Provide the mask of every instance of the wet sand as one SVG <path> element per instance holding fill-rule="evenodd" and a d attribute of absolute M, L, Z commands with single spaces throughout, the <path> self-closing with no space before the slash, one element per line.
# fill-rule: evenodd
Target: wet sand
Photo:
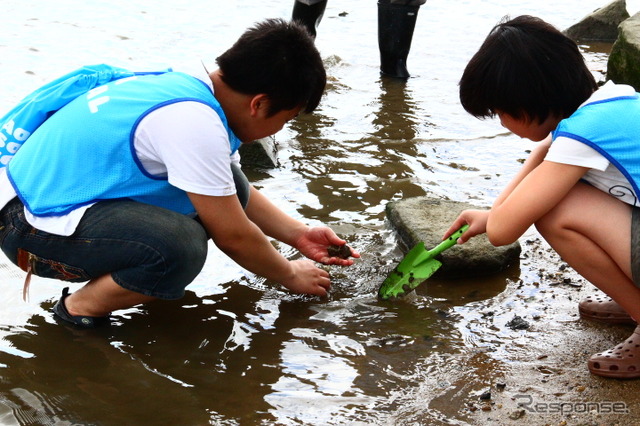
<path fill-rule="evenodd" d="M 635 327 L 631 325 L 609 325 L 580 319 L 577 304 L 583 297 L 597 292 L 596 288 L 584 280 L 570 268 L 541 240 L 535 236 L 522 239 L 523 251 L 520 268 L 539 273 L 509 283 L 503 292 L 491 298 L 463 306 L 459 312 L 470 320 L 465 325 L 467 353 L 446 361 L 449 366 L 426 380 L 421 387 L 424 397 L 429 400 L 426 409 L 439 411 L 448 419 L 454 418 L 468 424 L 599 425 L 635 425 L 640 407 L 639 381 L 608 379 L 591 375 L 587 368 L 587 360 L 593 354 L 613 347 L 630 335 Z M 445 295 L 446 282 L 439 288 L 428 291 L 432 296 Z M 518 318 L 529 327 L 518 329 Z M 397 419 L 402 421 L 413 414 L 405 413 Z"/>

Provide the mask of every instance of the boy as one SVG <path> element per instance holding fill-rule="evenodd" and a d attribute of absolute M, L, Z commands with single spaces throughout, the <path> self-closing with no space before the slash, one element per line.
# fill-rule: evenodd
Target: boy
<path fill-rule="evenodd" d="M 74 99 L 39 126 L 14 156 L 0 176 L 0 243 L 8 258 L 30 274 L 88 284 L 70 295 L 66 287 L 53 312 L 58 319 L 83 327 L 94 327 L 107 321 L 110 312 L 157 299 L 178 299 L 202 268 L 206 257 L 208 238 L 242 267 L 277 282 L 294 292 L 325 296 L 330 286 L 329 274 L 308 260 L 289 261 L 275 250 L 267 235 L 290 245 L 312 260 L 327 264 L 352 265 L 352 260 L 328 256 L 328 246 L 346 244 L 327 227 L 309 227 L 285 214 L 247 183 L 239 167 L 238 145 L 274 134 L 301 112 L 311 113 L 319 103 L 327 80 L 321 59 L 304 27 L 281 20 L 267 20 L 247 30 L 236 43 L 216 60 L 219 68 L 210 73 L 202 66 L 192 75 L 180 72 L 154 73 L 115 80 Z"/>
<path fill-rule="evenodd" d="M 521 170 L 499 196 L 489 211 L 463 211 L 452 225 L 447 236 L 465 222 L 471 226 L 461 238 L 461 243 L 476 235 L 486 232 L 491 243 L 497 246 L 514 242 L 532 225 L 573 268 L 610 297 L 599 301 L 589 298 L 580 303 L 580 313 L 585 318 L 634 323 L 640 318 L 640 267 L 638 239 L 640 218 L 637 203 L 640 156 L 640 99 L 632 87 L 609 82 L 599 89 L 574 42 L 546 22 L 528 15 L 498 23 L 466 67 L 460 82 L 460 98 L 463 106 L 472 115 L 481 118 L 498 116 L 503 126 L 518 136 L 541 142 L 524 164 Z M 626 378 L 640 377 L 640 326 L 630 338 L 616 348 L 591 356 L 587 367 L 594 374 L 607 377 Z"/>

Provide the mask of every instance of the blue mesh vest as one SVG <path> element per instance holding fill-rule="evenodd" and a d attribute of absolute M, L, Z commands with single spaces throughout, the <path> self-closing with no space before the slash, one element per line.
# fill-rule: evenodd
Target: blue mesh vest
<path fill-rule="evenodd" d="M 639 188 L 640 180 L 640 99 L 637 92 L 634 96 L 624 96 L 597 101 L 581 107 L 569 118 L 561 121 L 553 134 L 553 140 L 561 136 L 567 137 L 583 143 L 594 149 L 609 160 L 627 179 L 631 184 L 636 194 L 640 194 Z"/>
<path fill-rule="evenodd" d="M 8 165 L 7 172 L 10 180 L 20 198 L 31 213 L 41 217 L 63 215 L 81 206 L 102 200 L 115 199 L 129 199 L 170 209 L 183 214 L 192 214 L 195 210 L 185 192 L 170 185 L 166 179 L 153 176 L 145 172 L 134 153 L 133 139 L 137 125 L 150 112 L 165 105 L 185 101 L 200 102 L 209 106 L 217 113 L 228 132 L 232 153 L 238 149 L 240 142 L 230 129 L 223 111 L 207 85 L 194 77 L 179 72 L 168 72 L 162 74 L 137 76 L 117 80 L 98 87 L 73 100 L 44 122 L 27 140 Z"/>

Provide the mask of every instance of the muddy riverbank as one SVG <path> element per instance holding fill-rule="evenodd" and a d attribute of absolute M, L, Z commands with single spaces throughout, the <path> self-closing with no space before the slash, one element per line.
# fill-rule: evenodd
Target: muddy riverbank
<path fill-rule="evenodd" d="M 430 284 L 419 292 L 440 300 L 442 310 L 448 318 L 467 317 L 456 328 L 466 346 L 460 353 L 432 361 L 442 366 L 427 374 L 416 392 L 429 401 L 426 407 L 403 408 L 402 421 L 421 418 L 412 416 L 412 410 L 428 410 L 434 419 L 440 412 L 443 419 L 458 419 L 462 424 L 605 425 L 638 425 L 637 414 L 640 409 L 638 382 L 606 379 L 591 375 L 586 364 L 589 356 L 618 344 L 631 334 L 634 326 L 612 326 L 580 319 L 577 308 L 579 300 L 598 291 L 564 264 L 557 256 L 534 232 L 522 240 L 523 252 L 519 272 L 528 271 L 526 276 L 509 281 L 505 289 L 482 289 L 472 284 L 461 282 Z M 458 301 L 452 302 L 449 298 L 452 286 L 467 287 L 467 296 L 457 288 Z M 467 300 L 462 306 L 446 306 L 458 303 Z"/>

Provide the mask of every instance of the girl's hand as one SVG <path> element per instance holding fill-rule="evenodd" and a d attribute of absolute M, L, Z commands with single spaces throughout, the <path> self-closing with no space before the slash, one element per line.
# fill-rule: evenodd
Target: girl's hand
<path fill-rule="evenodd" d="M 458 241 L 459 245 L 467 241 L 474 236 L 485 233 L 490 210 L 466 210 L 461 212 L 457 219 L 452 224 L 450 228 L 446 232 L 443 238 L 443 240 L 450 236 L 454 232 L 465 224 L 469 224 L 469 229 L 462 234 Z"/>
<path fill-rule="evenodd" d="M 309 259 L 328 265 L 337 265 L 348 266 L 353 264 L 353 259 L 346 259 L 330 255 L 328 250 L 330 246 L 342 246 L 346 244 L 346 241 L 339 238 L 334 231 L 327 227 L 320 226 L 318 227 L 307 227 L 302 234 L 296 241 L 294 247 Z M 350 257 L 359 258 L 361 254 L 349 247 Z"/>

